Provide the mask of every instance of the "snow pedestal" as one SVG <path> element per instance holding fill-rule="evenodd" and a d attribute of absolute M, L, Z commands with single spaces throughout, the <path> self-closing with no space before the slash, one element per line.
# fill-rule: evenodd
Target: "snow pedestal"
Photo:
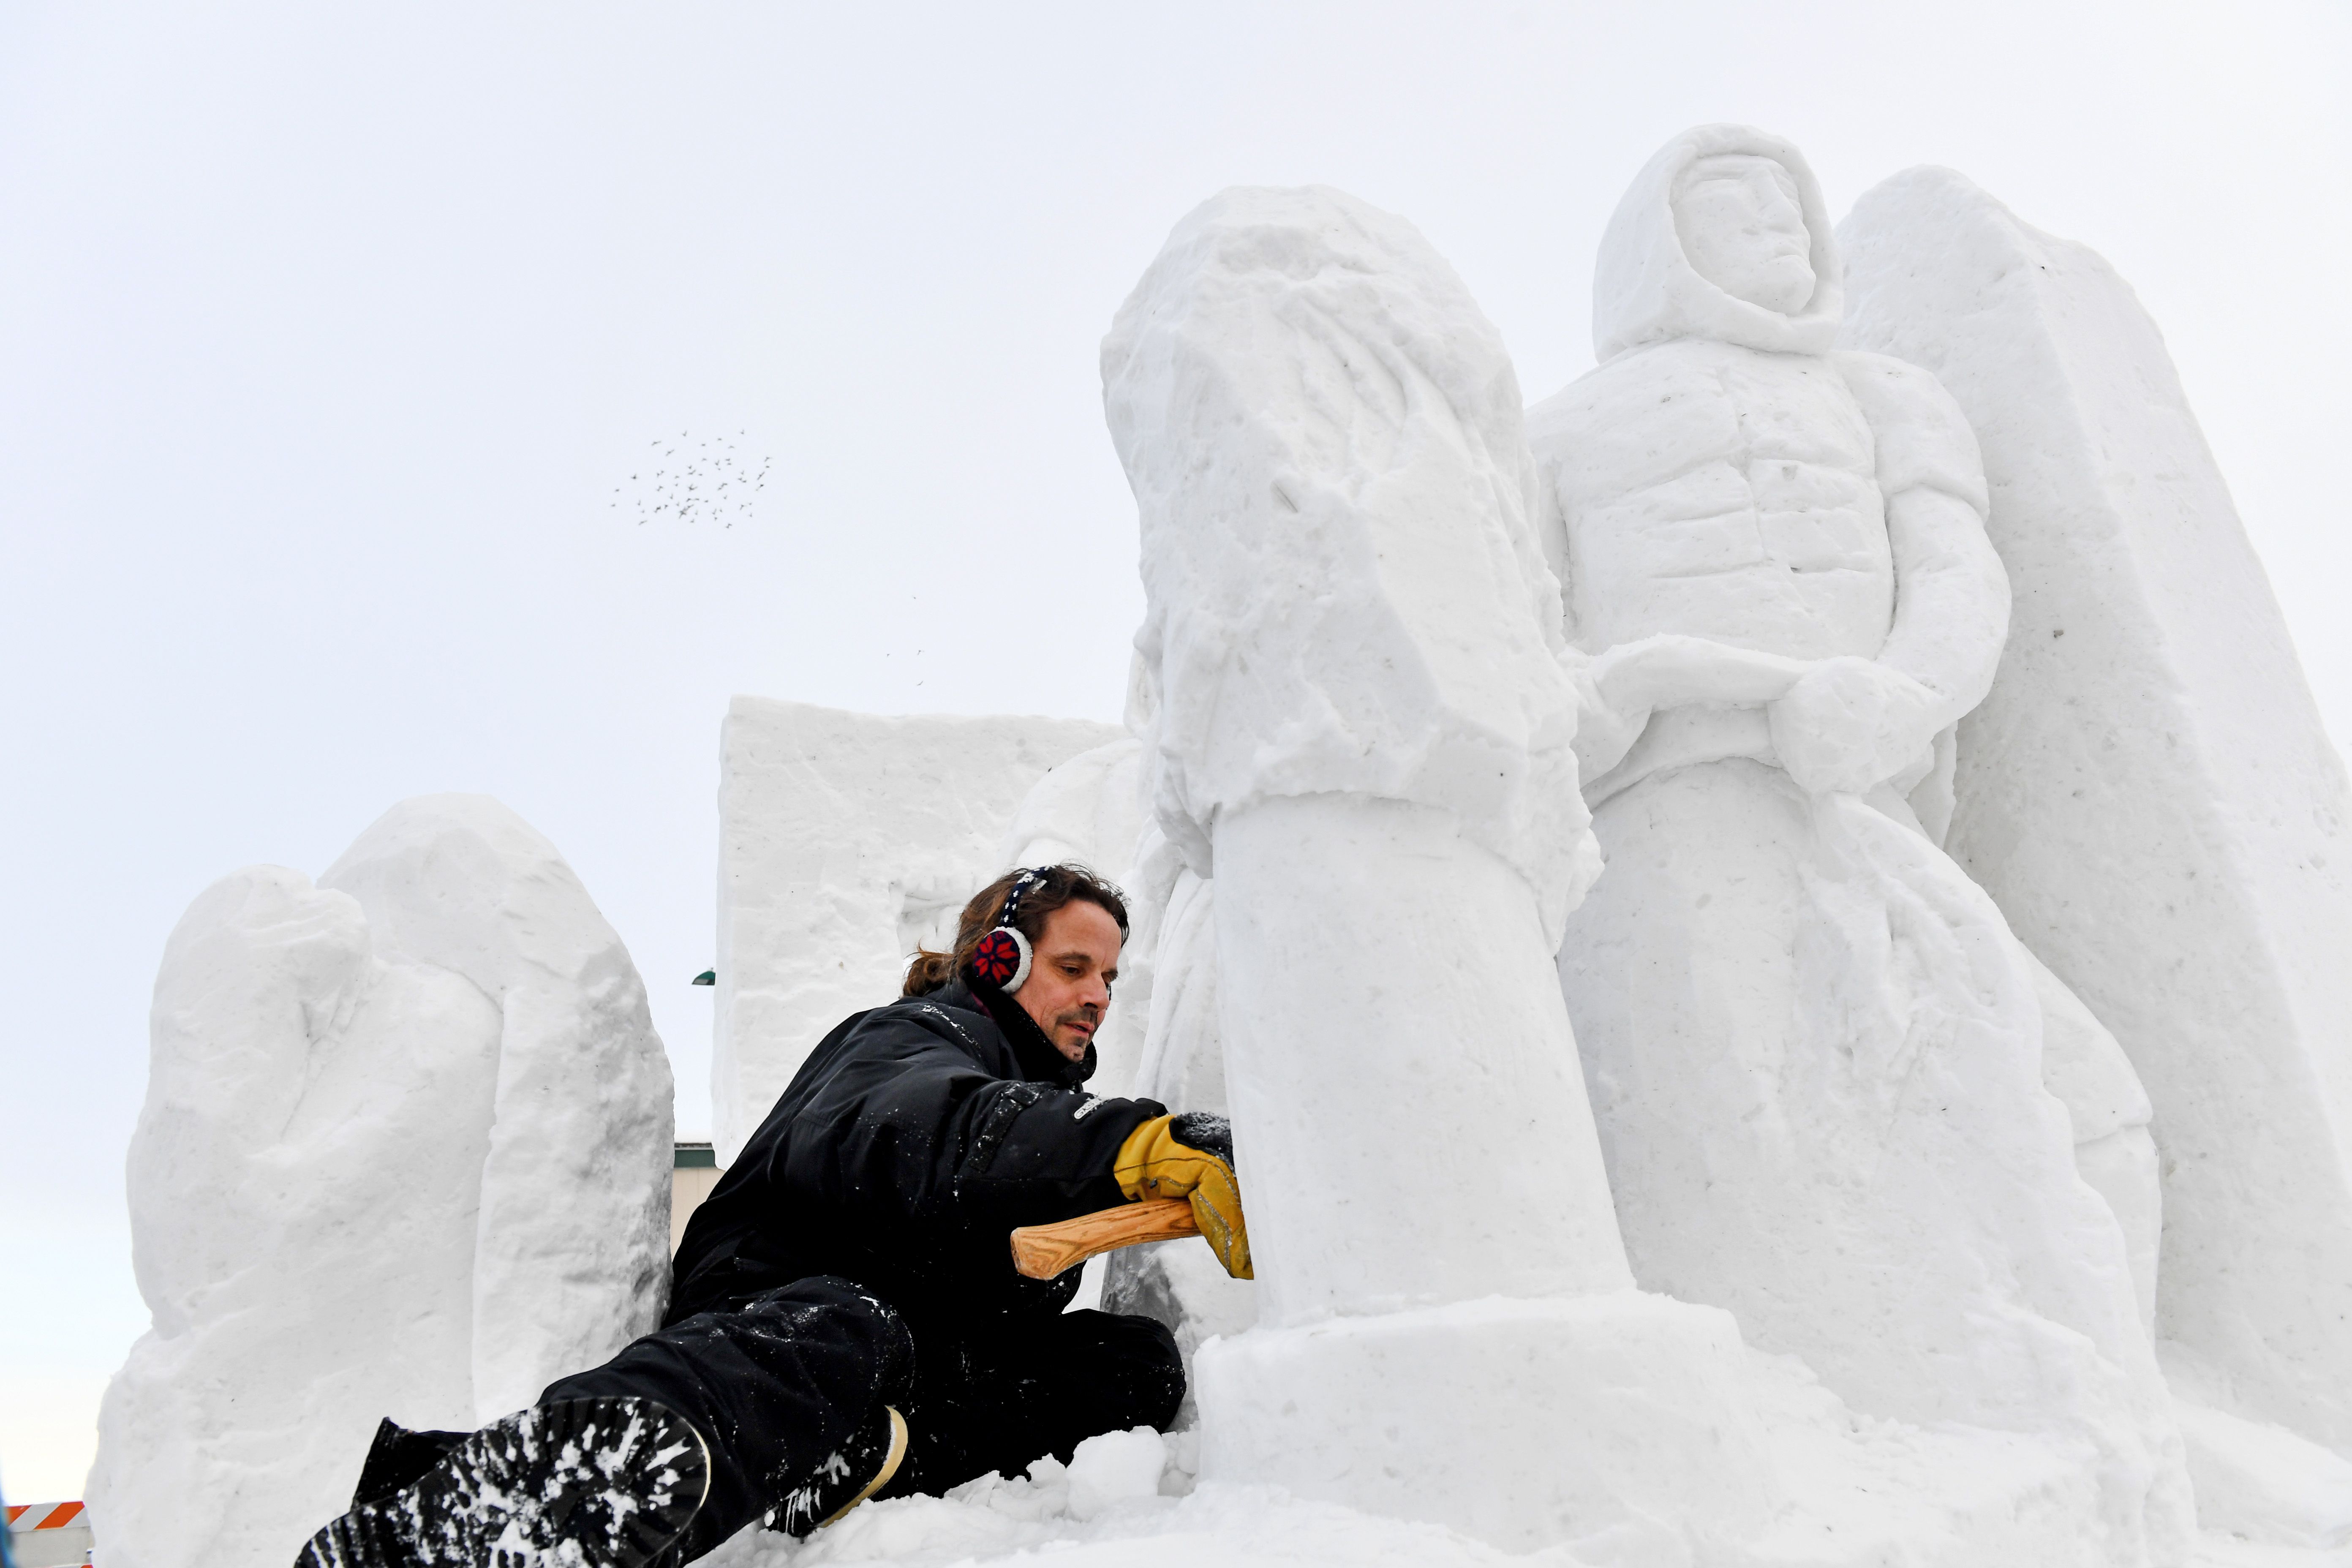
<path fill-rule="evenodd" d="M 672 1081 L 630 958 L 554 848 L 495 800 L 446 795 L 403 803 L 369 829 L 315 888 L 299 872 L 262 866 L 233 874 L 200 895 L 171 935 L 155 987 L 150 1084 L 129 1159 L 134 1266 L 154 1321 L 107 1391 L 89 1493 L 100 1555 L 116 1568 L 193 1568 L 290 1562 L 311 1531 L 346 1507 L 377 1419 L 462 1430 L 527 1404 L 555 1376 L 600 1363 L 657 1321 L 666 1290 Z"/>
<path fill-rule="evenodd" d="M 1140 637 L 1156 819 L 1195 876 L 1216 879 L 1217 1011 L 1261 1295 L 1259 1326 L 1197 1354 L 1204 1479 L 1266 1482 L 1377 1513 L 1444 1522 L 1518 1550 L 1669 1519 L 1668 1533 L 1752 1533 L 1776 1504 L 1753 1417 L 1724 1381 L 1738 1341 L 1728 1317 L 1633 1292 L 1550 955 L 1567 909 L 1596 869 L 1571 750 L 1577 698 L 1561 665 L 1558 585 L 1534 545 L 1517 384 L 1498 339 L 1453 273 L 1409 225 L 1333 191 L 1228 191 L 1184 220 L 1122 310 L 1104 350 L 1107 414 L 1139 506 L 1149 616 Z"/>
<path fill-rule="evenodd" d="M 2155 328 L 2113 269 L 2085 247 L 2034 231 L 1958 174 L 1917 168 L 1866 193 L 1840 232 L 1848 260 L 1847 341 L 1931 369 L 1966 411 L 1980 440 L 1991 496 L 1990 531 L 2015 587 L 2013 635 L 1989 698 L 1959 731 L 1950 851 L 1994 897 L 2019 934 L 2123 1042 L 2151 1100 L 2164 1180 L 2157 1331 L 2211 1399 L 2352 1452 L 2352 919 L 2344 837 L 2352 795 L 2312 702 L 2280 614 Z"/>
<path fill-rule="evenodd" d="M 1203 1418 L 1202 1479 L 1278 1483 L 1298 1496 L 1343 1502 L 1371 1514 L 1444 1523 L 1508 1551 L 1613 1537 L 1628 1568 L 1688 1562 L 1689 1541 L 1723 1545 L 1763 1534 L 1783 1502 L 1768 1453 L 1767 1426 L 1751 1409 L 1748 1353 L 1729 1316 L 1629 1291 L 1577 1300 L 1499 1298 L 1248 1333 L 1205 1345 L 1195 1362 Z"/>

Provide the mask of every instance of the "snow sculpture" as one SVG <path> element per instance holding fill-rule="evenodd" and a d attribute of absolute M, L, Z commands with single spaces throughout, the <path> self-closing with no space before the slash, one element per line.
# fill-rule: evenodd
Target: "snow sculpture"
<path fill-rule="evenodd" d="M 1916 168 L 1865 194 L 1843 230 L 1854 300 L 1846 341 L 1921 363 L 1944 380 L 1978 430 L 1991 486 L 1990 531 L 2017 588 L 2014 636 L 1990 695 L 1961 732 L 1949 847 L 2025 938 L 2120 1037 L 2153 1100 L 2165 1173 L 2159 1321 L 2175 1374 L 2240 1415 L 2284 1424 L 2352 1455 L 2352 893 L 2344 878 L 2347 781 L 2318 719 L 2280 614 L 2155 327 L 2109 266 L 2086 247 L 2034 231 L 1958 174 Z"/>
<path fill-rule="evenodd" d="M 1258 1269 L 1259 1326 L 1197 1354 L 1204 1478 L 1266 1481 L 1377 1512 L 1438 1519 L 1517 1550 L 1650 1517 L 1705 1534 L 1752 1531 L 1776 1506 L 1751 1418 L 1736 1410 L 1743 1348 L 1724 1315 L 1632 1292 L 1565 1015 L 1548 967 L 1564 913 L 1595 869 L 1571 751 L 1577 697 L 1560 666 L 1558 589 L 1536 551 L 1517 383 L 1498 339 L 1452 272 L 1409 225 L 1334 191 L 1228 191 L 1183 220 L 1121 310 L 1103 352 L 1108 419 L 1139 505 L 1148 621 L 1137 642 L 1152 678 L 1155 816 L 1192 874 L 1215 879 L 1218 1015 Z M 1640 1386 L 1639 1436 L 1618 1392 Z"/>
<path fill-rule="evenodd" d="M 1118 727 L 1073 719 L 865 715 L 799 703 L 738 696 L 730 705 L 722 737 L 721 855 L 712 1093 L 714 1144 L 720 1165 L 730 1164 L 818 1040 L 845 1017 L 896 996 L 916 945 L 942 946 L 964 901 L 1001 868 L 1017 809 L 1051 768 L 1123 737 Z"/>
<path fill-rule="evenodd" d="M 129 1158 L 135 1266 L 154 1321 L 107 1391 L 89 1495 L 102 1556 L 119 1568 L 289 1563 L 313 1529 L 345 1506 L 379 1415 L 418 1426 L 466 1428 L 526 1404 L 556 1374 L 601 1361 L 656 1321 L 666 1292 L 672 1081 L 629 956 L 555 849 L 495 800 L 443 795 L 403 803 L 369 828 L 314 888 L 299 872 L 261 866 L 233 874 L 198 897 L 170 938 L 155 990 L 150 1089 Z"/>
<path fill-rule="evenodd" d="M 1969 426 L 1931 376 L 1888 358 L 1831 352 L 1842 309 L 1837 258 L 1817 185 L 1793 146 L 1747 127 L 1706 126 L 1674 139 L 1640 173 L 1605 232 L 1594 285 L 1597 369 L 1529 414 L 1551 561 L 1561 569 L 1587 706 L 1577 745 L 1608 871 L 1571 919 L 1559 956 L 1630 1259 L 1644 1288 L 1731 1309 L 1751 1343 L 1800 1356 L 1854 1407 L 1877 1415 L 2070 1434 L 2092 1445 L 2114 1562 L 2174 1552 L 2190 1521 L 2179 1456 L 2116 1218 L 2076 1174 L 2068 1118 L 2041 1083 L 2042 1021 L 2032 965 L 1990 900 L 1931 843 L 1948 810 L 1953 724 L 1984 697 L 2007 630 L 2007 584 L 1983 532 L 1984 483 Z"/>

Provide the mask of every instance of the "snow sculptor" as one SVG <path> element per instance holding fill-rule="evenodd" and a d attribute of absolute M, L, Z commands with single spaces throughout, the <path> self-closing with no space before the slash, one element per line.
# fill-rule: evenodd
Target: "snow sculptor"
<path fill-rule="evenodd" d="M 1068 1308 L 1081 1281 L 1038 1228 L 1063 1226 L 1200 1236 L 1235 1276 L 1250 1273 L 1250 1250 L 1225 1121 L 1085 1092 L 1128 926 L 1123 899 L 1090 872 L 1062 864 L 1007 872 L 965 902 L 947 951 L 919 950 L 898 998 L 844 1018 L 809 1055 L 684 1231 L 665 1319 L 600 1365 L 556 1378 L 530 1405 L 473 1432 L 382 1432 L 348 1510 L 312 1537 L 301 1568 L 407 1568 L 418 1563 L 560 1563 L 615 1568 L 695 1562 L 757 1524 L 803 1538 L 877 1494 L 943 1493 L 992 1472 L 1016 1473 L 1047 1454 L 1066 1464 L 1087 1438 L 1171 1424 L 1183 1390 L 1173 1338 L 1156 1321 Z"/>
<path fill-rule="evenodd" d="M 1577 744 L 1607 870 L 1568 923 L 1558 973 L 1576 1026 L 1629 1258 L 1643 1288 L 1730 1309 L 1753 1343 L 1801 1357 L 1858 1410 L 1913 1421 L 2077 1430 L 2094 1442 L 2109 1526 L 2162 1543 L 2188 1523 L 2178 1452 L 2116 1219 L 2076 1174 L 2066 1113 L 2043 1089 L 2038 975 L 1992 903 L 1935 845 L 1949 816 L 1953 725 L 1987 693 L 2008 626 L 2008 584 L 1984 531 L 1985 484 L 1970 428 L 1932 376 L 1887 357 L 1830 351 L 1842 307 L 1838 264 L 1818 187 L 1794 147 L 1757 131 L 1713 125 L 1677 136 L 1643 169 L 1605 232 L 1595 279 L 1596 369 L 1530 414 L 1549 560 L 1561 570 L 1586 705 Z"/>
<path fill-rule="evenodd" d="M 1107 416 L 1140 510 L 1155 817 L 1195 879 L 1214 879 L 1217 1028 L 1253 1227 L 1259 1326 L 1202 1349 L 1194 1363 L 1206 1477 L 1265 1480 L 1379 1512 L 1441 1520 L 1517 1549 L 1661 1516 L 1702 1533 L 1751 1531 L 1772 1507 L 1748 1420 L 1732 1411 L 1738 1335 L 1724 1315 L 1633 1294 L 1551 961 L 1565 913 L 1596 870 L 1572 747 L 1578 698 L 1563 667 L 1558 587 L 1537 550 L 1517 381 L 1497 336 L 1447 266 L 1409 225 L 1335 191 L 1230 190 L 1181 222 L 1119 313 L 1103 351 Z M 1612 1442 L 1628 1384 L 1642 1387 L 1642 1445 Z"/>

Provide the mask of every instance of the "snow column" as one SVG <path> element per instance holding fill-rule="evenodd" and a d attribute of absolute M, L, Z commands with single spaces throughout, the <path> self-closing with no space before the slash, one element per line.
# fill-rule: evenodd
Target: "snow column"
<path fill-rule="evenodd" d="M 1992 496 L 1989 529 L 2015 587 L 2012 634 L 1991 695 L 1960 730 L 1949 851 L 1994 897 L 2018 933 L 2122 1041 L 2151 1098 L 2164 1184 L 2158 1328 L 2177 1385 L 2352 1452 L 2352 891 L 2345 882 L 2351 802 L 2272 594 L 2154 326 L 2113 269 L 2086 247 L 2035 232 L 1958 174 L 1923 167 L 1865 194 L 1840 233 L 1848 258 L 1848 342 L 1931 369 L 1964 408 L 1979 438 Z"/>
<path fill-rule="evenodd" d="M 1215 878 L 1221 1027 L 1262 1303 L 1257 1328 L 1203 1349 L 1196 1363 L 1206 1475 L 1264 1480 L 1374 1511 L 1439 1521 L 1520 1550 L 1653 1516 L 1706 1533 L 1746 1533 L 1772 1506 L 1753 1420 L 1738 1407 L 1738 1339 L 1727 1315 L 1633 1293 L 1551 959 L 1567 910 L 1598 868 L 1571 750 L 1576 700 L 1559 662 L 1559 591 L 1534 541 L 1518 386 L 1496 332 L 1412 226 L 1332 190 L 1229 190 L 1185 218 L 1121 310 L 1104 348 L 1107 416 L 1139 502 L 1148 618 L 1138 647 L 1157 678 L 1153 810 L 1196 874 Z"/>

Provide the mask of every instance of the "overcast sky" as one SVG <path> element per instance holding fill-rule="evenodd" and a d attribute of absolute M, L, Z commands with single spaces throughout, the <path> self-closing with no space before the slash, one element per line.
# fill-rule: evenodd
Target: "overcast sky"
<path fill-rule="evenodd" d="M 1839 213 L 1873 183 L 1919 162 L 1958 167 L 2033 224 L 2103 251 L 2160 322 L 2283 602 L 2333 733 L 2352 736 L 2352 547 L 2344 538 L 2352 410 L 2352 11 L 2321 4 L 1592 5 L 235 5 L 130 9 L 19 0 L 0 9 L 0 744 L 5 748 L 0 1211 L 12 1263 L 0 1302 L 0 1483 L 21 1499 L 78 1495 L 98 1390 L 146 1319 L 131 1281 L 120 1173 L 144 1082 L 146 996 L 171 923 L 212 879 L 257 860 L 318 871 L 393 801 L 446 789 L 495 794 L 560 846 L 636 956 L 679 1077 L 681 1134 L 708 1129 L 709 993 L 686 984 L 713 956 L 717 727 L 730 692 L 883 710 L 1117 715 L 1139 593 L 1132 509 L 1100 421 L 1096 347 L 1116 307 L 1181 213 L 1224 184 L 1330 183 L 1412 219 L 1455 265 L 1510 343 L 1530 401 L 1589 367 L 1589 273 L 1601 224 L 1647 153 L 1687 123 L 1748 120 L 1804 146 Z M 766 480 L 748 511 L 639 521 L 661 441 L 728 455 Z"/>

